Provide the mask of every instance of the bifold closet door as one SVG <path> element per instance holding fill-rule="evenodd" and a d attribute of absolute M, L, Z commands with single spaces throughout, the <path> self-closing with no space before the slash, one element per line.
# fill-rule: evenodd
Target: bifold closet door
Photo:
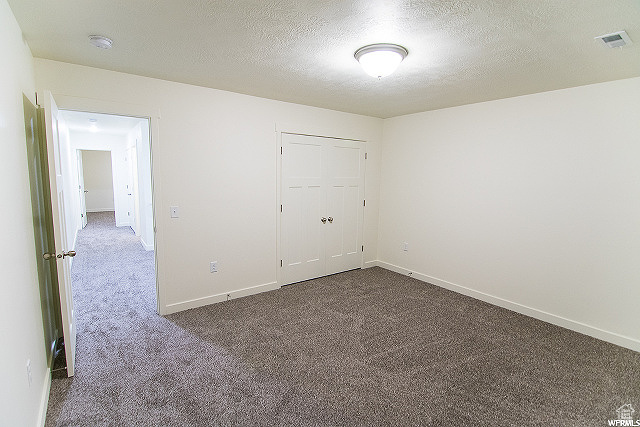
<path fill-rule="evenodd" d="M 282 277 L 284 284 L 292 283 L 360 267 L 361 263 L 362 227 L 364 191 L 364 148 L 361 142 L 294 134 L 282 134 L 282 193 L 281 233 Z"/>

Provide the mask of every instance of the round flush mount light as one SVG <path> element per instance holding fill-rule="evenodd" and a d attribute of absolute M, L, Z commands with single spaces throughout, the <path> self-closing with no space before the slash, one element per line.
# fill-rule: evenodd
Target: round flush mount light
<path fill-rule="evenodd" d="M 355 59 L 360 63 L 365 72 L 373 77 L 380 78 L 385 77 L 393 73 L 408 54 L 408 50 L 400 45 L 392 44 L 381 43 L 377 44 L 373 44 L 362 47 L 357 50 L 354 55 Z"/>
<path fill-rule="evenodd" d="M 112 48 L 113 41 L 110 39 L 104 36 L 98 35 L 90 35 L 89 38 L 90 43 L 94 46 L 98 48 L 104 49 L 108 49 Z"/>

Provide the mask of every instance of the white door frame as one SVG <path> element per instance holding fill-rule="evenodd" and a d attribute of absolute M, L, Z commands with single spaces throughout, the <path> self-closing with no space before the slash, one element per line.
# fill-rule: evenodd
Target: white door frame
<path fill-rule="evenodd" d="M 163 200 L 161 196 L 161 169 L 159 151 L 160 140 L 159 135 L 159 127 L 160 111 L 155 108 L 143 105 L 125 103 L 77 97 L 53 94 L 59 109 L 86 112 L 108 114 L 149 119 L 149 133 L 151 160 L 151 178 L 153 209 L 154 246 L 156 287 L 157 312 L 161 315 L 167 314 L 165 299 L 166 292 L 163 286 L 166 282 L 164 274 L 164 262 L 162 262 L 164 256 L 163 233 L 164 228 L 160 217 L 158 204 Z"/>
<path fill-rule="evenodd" d="M 276 221 L 276 261 L 275 259 L 276 270 L 277 286 L 284 286 L 281 267 L 282 253 L 282 243 L 281 238 L 282 220 L 281 212 L 282 196 L 282 134 L 294 134 L 318 137 L 356 141 L 364 143 L 366 153 L 367 148 L 367 141 L 360 138 L 341 135 L 335 135 L 331 129 L 313 128 L 310 126 L 302 126 L 291 124 L 276 124 L 275 128 L 276 138 Z M 364 230 L 366 211 L 364 208 L 362 222 L 363 226 L 362 239 L 362 244 L 365 245 L 364 239 L 366 234 Z M 366 198 L 366 158 L 364 164 L 364 173 L 365 179 L 363 191 Z M 364 268 L 364 251 L 361 251 L 361 259 L 360 268 Z"/>

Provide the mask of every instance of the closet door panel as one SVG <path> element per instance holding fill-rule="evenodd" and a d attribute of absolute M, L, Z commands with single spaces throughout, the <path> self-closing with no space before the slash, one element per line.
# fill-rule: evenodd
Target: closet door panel
<path fill-rule="evenodd" d="M 327 215 L 332 221 L 328 222 L 327 233 L 327 264 L 326 275 L 360 267 L 362 258 L 361 239 L 362 231 L 364 176 L 364 151 L 363 144 L 355 141 L 334 140 L 328 145 L 327 184 Z"/>
<path fill-rule="evenodd" d="M 320 138 L 298 135 L 283 134 L 282 171 L 282 227 L 281 231 L 282 243 L 283 276 L 284 283 L 292 283 L 325 275 L 325 235 L 321 219 L 325 209 L 326 195 L 324 152 L 323 142 Z"/>

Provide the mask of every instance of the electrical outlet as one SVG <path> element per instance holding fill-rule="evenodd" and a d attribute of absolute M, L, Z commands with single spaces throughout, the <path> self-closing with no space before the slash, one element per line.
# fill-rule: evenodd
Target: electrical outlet
<path fill-rule="evenodd" d="M 31 364 L 31 360 L 29 358 L 26 363 L 26 368 L 27 372 L 28 382 L 29 387 L 31 387 L 33 379 L 32 378 Z"/>
<path fill-rule="evenodd" d="M 215 273 L 218 272 L 218 265 L 217 261 L 212 261 L 214 262 L 210 262 L 210 271 L 211 273 Z"/>
<path fill-rule="evenodd" d="M 408 251 L 408 244 L 407 242 L 403 242 L 402 247 L 403 251 Z"/>

